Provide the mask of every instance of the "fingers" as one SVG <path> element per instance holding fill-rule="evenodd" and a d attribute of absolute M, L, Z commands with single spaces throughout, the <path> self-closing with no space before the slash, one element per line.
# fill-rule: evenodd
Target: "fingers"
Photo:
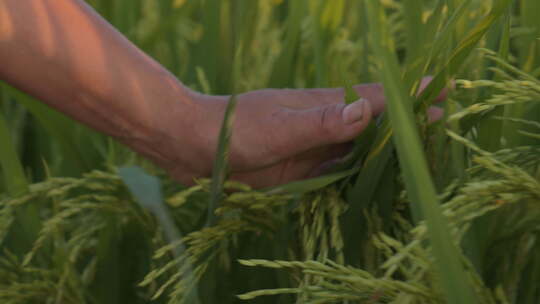
<path fill-rule="evenodd" d="M 444 111 L 442 108 L 436 107 L 430 107 L 427 111 L 428 119 L 428 123 L 433 123 L 439 121 L 444 115 Z"/>
<path fill-rule="evenodd" d="M 279 104 L 286 108 L 299 110 L 335 104 L 339 104 L 343 103 L 344 97 L 344 90 L 341 88 L 332 88 L 330 89 L 295 89 L 265 90 L 257 91 L 257 94 L 272 97 L 271 100 L 278 100 Z M 370 83 L 353 86 L 360 97 L 369 100 L 373 116 L 377 116 L 385 110 L 385 102 L 384 89 L 382 83 Z M 422 79 L 418 90 L 419 94 L 429 85 L 433 78 L 429 76 Z M 436 98 L 435 103 L 442 102 L 447 98 L 448 88 L 444 88 Z M 450 88 L 453 87 L 451 83 Z"/>
<path fill-rule="evenodd" d="M 347 143 L 329 146 L 310 151 L 287 159 L 277 164 L 264 168 L 258 170 L 242 172 L 235 172 L 230 179 L 248 184 L 255 188 L 261 188 L 279 185 L 311 177 L 318 176 L 325 172 L 317 170 L 321 168 L 321 164 L 329 164 L 329 160 L 338 160 L 345 155 L 351 150 L 351 145 Z"/>
<path fill-rule="evenodd" d="M 285 151 L 290 156 L 299 154 L 323 146 L 347 142 L 353 139 L 364 130 L 370 121 L 373 115 L 371 110 L 370 103 L 365 100 L 361 100 L 349 105 L 341 104 L 335 104 L 307 110 L 284 112 L 285 117 L 279 118 L 275 127 L 276 138 L 274 138 L 274 142 L 282 143 L 273 148 L 280 149 L 275 153 L 282 156 Z"/>
<path fill-rule="evenodd" d="M 384 88 L 381 83 L 372 83 L 366 84 L 358 85 L 354 87 L 358 94 L 369 101 L 373 112 L 375 116 L 381 114 L 385 109 L 385 103 Z M 419 86 L 418 95 L 430 84 L 433 79 L 433 76 L 427 76 L 422 79 Z M 444 88 L 437 97 L 435 101 L 437 103 L 444 101 L 447 97 L 448 92 L 448 88 Z"/>
<path fill-rule="evenodd" d="M 447 98 L 449 89 L 453 88 L 454 86 L 454 82 L 452 81 L 448 87 L 443 88 L 437 97 L 435 98 L 434 102 L 435 104 L 440 103 L 446 100 Z M 431 76 L 427 76 L 422 79 L 419 87 L 418 94 L 416 95 L 420 95 L 427 87 L 431 82 L 434 78 Z"/>
<path fill-rule="evenodd" d="M 371 83 L 367 84 L 356 85 L 354 88 L 361 97 L 369 100 L 370 105 L 374 116 L 380 115 L 385 109 L 385 102 L 384 89 L 382 83 Z"/>

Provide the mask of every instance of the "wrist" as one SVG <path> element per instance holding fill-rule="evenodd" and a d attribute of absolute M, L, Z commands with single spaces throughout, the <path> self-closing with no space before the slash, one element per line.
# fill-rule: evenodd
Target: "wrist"
<path fill-rule="evenodd" d="M 203 95 L 184 86 L 172 76 L 168 76 L 163 78 L 157 87 L 154 83 L 155 96 L 147 105 L 141 120 L 146 122 L 133 129 L 127 137 L 118 139 L 125 144 L 137 152 L 153 161 L 158 165 L 165 168 L 169 167 L 171 164 L 179 162 L 183 155 L 178 152 L 189 148 L 191 139 L 190 137 L 197 125 L 203 112 L 202 105 Z"/>
<path fill-rule="evenodd" d="M 175 179 L 189 184 L 193 182 L 193 177 L 206 177 L 210 176 L 217 145 L 217 140 L 226 105 L 227 97 L 205 95 L 186 88 L 179 82 L 174 91 L 178 92 L 170 99 L 162 100 L 159 110 L 154 111 L 154 127 L 149 135 L 131 141 L 127 144 L 142 155 L 152 160 L 159 166 L 165 169 Z"/>

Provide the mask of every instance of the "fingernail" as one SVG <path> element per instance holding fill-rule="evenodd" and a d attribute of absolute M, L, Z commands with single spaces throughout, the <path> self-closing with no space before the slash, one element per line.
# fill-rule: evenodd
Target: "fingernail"
<path fill-rule="evenodd" d="M 344 110 L 343 111 L 343 121 L 347 124 L 351 124 L 362 120 L 364 109 L 364 100 L 360 100 L 356 101 L 346 106 Z"/>

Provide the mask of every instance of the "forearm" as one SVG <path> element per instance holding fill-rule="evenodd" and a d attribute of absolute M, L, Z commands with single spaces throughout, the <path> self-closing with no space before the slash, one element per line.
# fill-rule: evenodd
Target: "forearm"
<path fill-rule="evenodd" d="M 3 0 L 0 3 L 0 78 L 43 101 L 52 107 L 88 125 L 97 130 L 118 138 L 127 143 L 159 138 L 159 132 L 164 115 L 170 111 L 185 111 L 186 126 L 190 125 L 188 119 L 197 106 L 193 100 L 197 95 L 182 85 L 169 73 L 156 62 L 139 50 L 83 2 L 78 0 L 41 0 L 37 1 Z"/>

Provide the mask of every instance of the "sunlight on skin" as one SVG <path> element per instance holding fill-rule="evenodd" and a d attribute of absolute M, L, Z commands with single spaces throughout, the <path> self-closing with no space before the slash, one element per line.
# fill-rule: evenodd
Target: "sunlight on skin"
<path fill-rule="evenodd" d="M 135 103 L 132 105 L 125 105 L 123 109 L 112 102 L 111 107 L 118 106 L 114 111 L 126 111 L 125 106 L 136 107 L 136 111 L 143 113 L 150 113 L 155 111 L 155 107 L 152 107 L 152 96 L 156 96 L 154 91 L 153 92 L 147 88 L 146 89 L 141 86 L 141 79 L 134 74 L 130 74 L 128 70 L 125 71 L 127 72 L 121 73 L 121 79 L 124 84 L 130 88 L 125 97 L 127 99 L 136 99 L 143 100 L 151 102 L 145 102 Z M 152 125 L 151 117 L 154 117 L 154 114 L 150 116 L 145 116 L 141 117 L 142 120 L 138 122 L 143 125 Z M 129 128 L 129 122 L 125 121 L 118 120 L 117 123 L 119 124 L 125 129 Z"/>
<path fill-rule="evenodd" d="M 46 1 L 33 1 L 31 5 L 32 5 L 35 16 L 35 21 L 40 30 L 40 34 L 38 38 L 40 40 L 42 49 L 47 57 L 51 57 L 55 55 L 57 50 L 56 49 L 55 38 L 53 32 L 53 27 L 51 23 L 51 20 L 46 10 Z"/>
<path fill-rule="evenodd" d="M 88 4 L 81 0 L 43 1 L 0 0 L 2 35 L 5 39 L 0 41 L 0 79 L 29 94 L 76 120 L 98 131 L 114 137 L 121 142 L 165 168 L 187 166 L 208 150 L 208 146 L 199 147 L 196 137 L 190 136 L 179 136 L 179 134 L 192 134 L 201 127 L 199 121 L 206 121 L 200 95 L 186 87 L 157 62 L 140 50 L 95 12 Z M 221 118 L 223 108 L 212 107 L 213 113 Z M 185 150 L 185 146 L 198 148 Z"/>
<path fill-rule="evenodd" d="M 13 35 L 13 23 L 7 11 L 5 3 L 2 1 L 0 1 L 0 41 L 7 40 L 11 39 Z"/>
<path fill-rule="evenodd" d="M 175 78 L 163 69 L 160 65 L 134 46 L 113 28 L 83 1 L 36 1 L 0 0 L 0 6 L 2 47 L 0 55 L 4 57 L 4 79 L 19 88 L 41 99 L 53 107 L 98 130 L 119 138 L 143 139 L 150 135 L 163 118 L 157 110 L 168 108 L 179 102 L 190 103 L 189 92 L 179 84 Z M 157 106 L 164 103 L 168 106 Z"/>
<path fill-rule="evenodd" d="M 49 13 L 61 9 L 66 13 L 57 17 L 57 24 L 68 24 L 78 31 L 73 31 L 68 28 L 60 29 L 67 54 L 65 56 L 71 60 L 69 66 L 73 69 L 69 72 L 85 87 L 91 89 L 77 96 L 87 109 L 104 124 L 113 124 L 107 128 L 112 136 L 123 137 L 129 133 L 134 123 L 140 126 L 139 130 L 152 129 L 156 122 L 152 119 L 158 116 L 154 112 L 161 107 L 155 107 L 156 98 L 169 100 L 173 97 L 177 99 L 182 95 L 168 96 L 163 96 L 163 92 L 170 92 L 170 88 L 163 87 L 179 85 L 175 78 L 172 85 L 165 80 L 158 85 L 150 85 L 152 76 L 146 73 L 134 73 L 133 67 L 147 65 L 153 67 L 157 72 L 163 68 L 137 49 L 130 47 L 130 42 L 121 36 L 103 35 L 102 28 L 111 26 L 99 18 L 95 18 L 97 13 L 83 9 L 80 3 L 73 1 L 51 1 L 47 3 Z M 137 120 L 132 120 L 128 115 L 115 115 L 115 113 L 121 113 L 152 114 L 139 116 Z M 121 98 L 127 102 L 110 102 L 110 96 L 122 94 Z M 95 103 L 95 99 L 106 100 L 107 111 L 103 111 L 104 104 Z M 131 56 L 118 56 L 127 49 Z M 140 138 L 148 135 L 140 134 Z"/>
<path fill-rule="evenodd" d="M 68 1 L 36 1 L 42 3 L 47 8 L 41 15 L 56 11 L 63 11 L 63 14 L 57 14 L 50 16 L 56 31 L 57 41 L 51 41 L 52 44 L 56 44 L 62 48 L 59 55 L 72 61 L 67 65 L 70 69 L 69 73 L 84 86 L 92 88 L 91 93 L 95 94 L 97 98 L 104 98 L 113 88 L 113 80 L 103 72 L 112 67 L 112 61 L 107 68 L 104 46 L 106 45 L 105 37 L 96 32 L 96 22 L 89 19 L 88 14 L 84 14 L 76 2 Z M 86 106 L 90 108 L 96 104 L 88 103 Z M 38 19 L 39 25 L 44 24 L 44 21 Z M 69 30 L 74 27 L 77 31 Z"/>

